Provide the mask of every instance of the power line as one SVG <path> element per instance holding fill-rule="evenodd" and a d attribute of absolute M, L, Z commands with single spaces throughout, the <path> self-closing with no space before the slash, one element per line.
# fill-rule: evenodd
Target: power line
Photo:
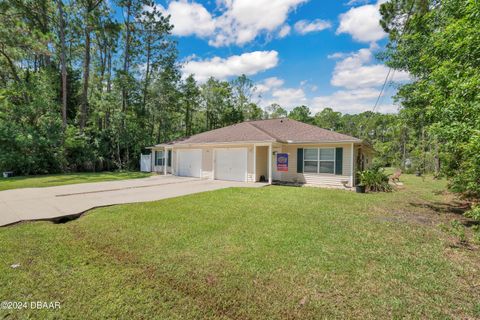
<path fill-rule="evenodd" d="M 374 106 L 372 110 L 372 112 L 376 112 L 375 111 L 378 106 L 380 100 L 382 96 L 382 94 L 385 89 L 387 82 L 388 84 L 388 79 L 391 73 L 392 73 L 392 78 L 393 80 L 393 75 L 392 70 L 394 70 L 390 67 L 388 70 L 388 72 L 384 81 L 381 89 L 379 94 L 377 98 Z"/>
<path fill-rule="evenodd" d="M 372 112 L 374 113 L 377 108 L 386 86 L 387 86 L 389 76 L 392 74 L 391 81 L 393 81 L 393 75 L 395 74 L 395 70 L 391 67 L 388 68 L 387 76 L 386 76 L 377 98 L 373 107 Z M 408 21 L 409 21 L 412 14 L 413 8 L 415 4 L 415 0 L 412 0 L 412 5 L 411 5 L 409 10 L 408 11 L 407 18 L 405 19 L 405 23 L 403 26 L 402 31 L 402 35 L 407 31 Z M 366 129 L 368 126 L 368 120 L 365 127 Z"/>
<path fill-rule="evenodd" d="M 380 91 L 373 108 L 371 112 L 375 112 L 375 111 L 378 106 L 380 100 L 387 84 L 388 83 L 388 79 L 390 75 L 392 73 L 392 74 L 391 81 L 393 81 L 393 76 L 395 71 L 392 67 L 389 67 L 388 72 L 386 76 Z M 402 31 L 402 36 L 407 30 L 407 26 L 412 13 L 415 2 L 415 0 L 412 0 L 412 4 L 411 5 L 405 21 L 405 25 L 404 23 Z M 394 71 L 393 74 L 392 70 Z"/>

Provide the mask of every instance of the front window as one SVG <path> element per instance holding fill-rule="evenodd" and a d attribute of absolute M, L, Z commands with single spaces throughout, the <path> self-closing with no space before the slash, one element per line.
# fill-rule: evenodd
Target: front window
<path fill-rule="evenodd" d="M 335 174 L 335 148 L 312 148 L 304 150 L 304 173 L 324 173 Z"/>
<path fill-rule="evenodd" d="M 156 151 L 155 154 L 155 165 L 158 166 L 164 166 L 164 152 L 162 151 Z"/>

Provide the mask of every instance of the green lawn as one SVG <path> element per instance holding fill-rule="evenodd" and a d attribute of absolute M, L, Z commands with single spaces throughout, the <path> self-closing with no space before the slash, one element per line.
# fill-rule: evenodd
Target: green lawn
<path fill-rule="evenodd" d="M 142 178 L 150 176 L 150 173 L 136 172 L 97 172 L 95 173 L 92 172 L 88 173 L 57 174 L 51 175 L 23 176 L 8 178 L 0 178 L 0 191 L 12 189 L 36 187 L 47 187 L 71 184 L 95 182 L 129 179 L 138 178 Z"/>
<path fill-rule="evenodd" d="M 10 318 L 145 319 L 256 319 L 387 318 L 480 318 L 480 276 L 480 252 L 475 244 L 459 245 L 457 239 L 442 226 L 455 217 L 457 208 L 450 196 L 443 193 L 445 182 L 406 176 L 406 187 L 396 192 L 387 194 L 359 194 L 336 190 L 272 186 L 259 189 L 234 188 L 149 203 L 115 206 L 94 210 L 77 220 L 64 224 L 44 222 L 24 223 L 0 229 L 0 300 L 31 301 L 61 301 L 61 309 L 56 311 L 36 310 L 0 311 L 0 318 L 8 314 Z M 15 269 L 9 266 L 17 263 L 21 266 Z"/>

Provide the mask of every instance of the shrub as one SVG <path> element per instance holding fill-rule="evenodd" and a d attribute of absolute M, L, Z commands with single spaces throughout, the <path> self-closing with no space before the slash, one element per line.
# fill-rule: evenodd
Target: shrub
<path fill-rule="evenodd" d="M 453 220 L 452 222 L 451 220 L 451 233 L 458 238 L 461 243 L 465 243 L 468 241 L 467 240 L 465 232 L 465 228 L 463 224 L 457 220 Z"/>
<path fill-rule="evenodd" d="M 389 183 L 389 177 L 385 173 L 383 169 L 376 167 L 378 168 L 372 168 L 359 172 L 359 176 L 360 184 L 361 185 L 365 186 L 367 191 L 378 192 L 388 192 L 392 191 L 392 187 Z"/>
<path fill-rule="evenodd" d="M 477 221 L 480 221 L 480 204 L 477 204 L 472 206 L 471 210 L 467 211 L 465 214 L 466 217 L 473 219 Z"/>
<path fill-rule="evenodd" d="M 473 233 L 473 240 L 476 244 L 480 244 L 480 226 L 478 225 L 476 225 L 472 227 Z"/>

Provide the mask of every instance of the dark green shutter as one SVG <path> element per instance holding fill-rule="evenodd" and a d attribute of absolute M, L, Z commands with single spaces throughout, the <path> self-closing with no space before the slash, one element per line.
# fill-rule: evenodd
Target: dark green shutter
<path fill-rule="evenodd" d="M 338 175 L 342 175 L 343 171 L 343 148 L 341 147 L 337 148 L 336 149 L 336 155 L 335 160 L 336 158 L 335 167 L 335 174 Z"/>
<path fill-rule="evenodd" d="M 297 151 L 297 173 L 303 173 L 303 148 L 298 148 Z"/>
<path fill-rule="evenodd" d="M 172 150 L 168 150 L 168 157 L 167 166 L 171 167 L 172 154 Z"/>

